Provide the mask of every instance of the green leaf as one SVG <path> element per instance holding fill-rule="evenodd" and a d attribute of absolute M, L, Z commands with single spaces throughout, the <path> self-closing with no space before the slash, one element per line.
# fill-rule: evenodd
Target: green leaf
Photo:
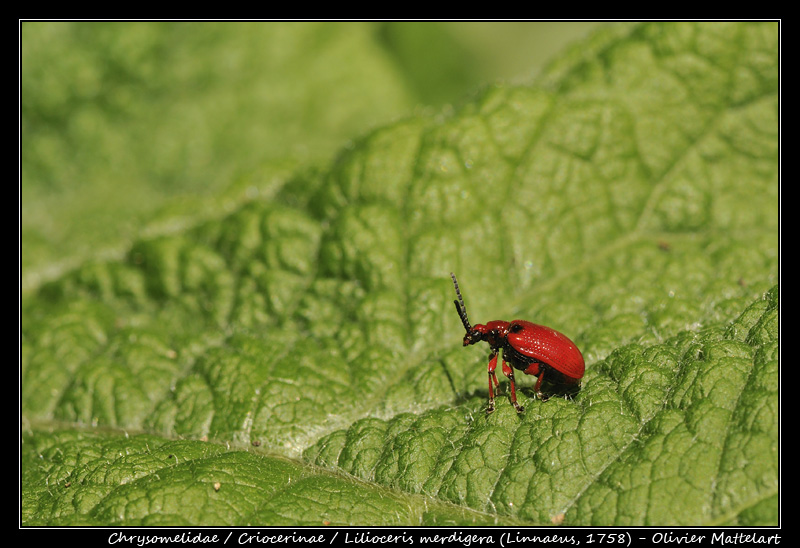
<path fill-rule="evenodd" d="M 440 407 L 421 414 L 402 413 L 388 420 L 366 418 L 327 436 L 305 452 L 307 458 L 318 465 L 341 468 L 355 476 L 404 491 L 426 494 L 473 508 L 522 517 L 543 525 L 565 513 L 573 524 L 751 524 L 774 520 L 778 493 L 777 318 L 777 290 L 749 307 L 729 328 L 681 334 L 657 345 L 629 344 L 618 349 L 594 367 L 595 373 L 577 400 L 526 401 L 527 412 L 521 419 L 509 404 L 488 417 L 479 412 L 483 402 L 470 397 L 465 407 Z M 760 510 L 763 514 L 752 521 L 748 514 Z"/>
<path fill-rule="evenodd" d="M 133 436 L 75 431 L 37 434 L 26 437 L 22 453 L 23 459 L 34 464 L 23 469 L 23 481 L 33 488 L 24 493 L 23 520 L 27 525 L 136 525 L 145 526 L 202 524 L 207 525 L 348 525 L 356 515 L 365 523 L 379 522 L 387 525 L 455 523 L 482 525 L 502 523 L 499 518 L 450 505 L 365 484 L 347 476 L 318 469 L 279 457 L 259 455 L 245 450 L 231 450 L 221 445 L 196 441 L 174 441 L 143 434 Z"/>
<path fill-rule="evenodd" d="M 322 174 L 299 171 L 269 200 L 252 200 L 207 221 L 166 234 L 139 237 L 122 260 L 87 261 L 22 302 L 22 524 L 363 524 L 770 525 L 778 521 L 779 234 L 777 23 L 697 24 L 655 23 L 612 27 L 565 54 L 544 76 L 539 87 L 493 86 L 451 114 L 412 117 L 379 129 L 355 142 Z M 582 391 L 573 399 L 534 400 L 531 378 L 519 379 L 522 416 L 501 396 L 496 412 L 486 416 L 486 349 L 462 348 L 463 326 L 452 308 L 451 270 L 456 272 L 473 322 L 520 317 L 551 326 L 575 339 L 588 363 Z"/>

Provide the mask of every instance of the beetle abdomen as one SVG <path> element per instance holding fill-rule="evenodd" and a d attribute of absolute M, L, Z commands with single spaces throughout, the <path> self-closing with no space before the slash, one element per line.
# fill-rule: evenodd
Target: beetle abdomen
<path fill-rule="evenodd" d="M 514 320 L 510 325 L 506 343 L 516 353 L 527 359 L 528 364 L 536 361 L 546 364 L 570 379 L 578 380 L 583 377 L 585 370 L 585 364 L 582 354 L 575 344 L 567 337 L 554 329 L 522 320 Z"/>

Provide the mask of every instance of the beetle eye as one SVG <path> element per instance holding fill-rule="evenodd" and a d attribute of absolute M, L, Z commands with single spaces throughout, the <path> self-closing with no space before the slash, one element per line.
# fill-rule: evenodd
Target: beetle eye
<path fill-rule="evenodd" d="M 518 324 L 512 324 L 510 328 L 510 331 L 514 333 L 517 333 L 523 330 L 524 328 L 522 325 Z"/>

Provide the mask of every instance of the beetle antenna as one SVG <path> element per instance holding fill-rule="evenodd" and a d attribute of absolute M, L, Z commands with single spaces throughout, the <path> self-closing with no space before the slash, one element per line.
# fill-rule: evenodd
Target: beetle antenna
<path fill-rule="evenodd" d="M 454 301 L 455 306 L 461 320 L 468 334 L 472 329 L 467 316 L 466 310 L 462 296 L 459 287 L 455 274 L 451 272 L 451 277 L 453 281 L 455 289 L 458 299 Z"/>

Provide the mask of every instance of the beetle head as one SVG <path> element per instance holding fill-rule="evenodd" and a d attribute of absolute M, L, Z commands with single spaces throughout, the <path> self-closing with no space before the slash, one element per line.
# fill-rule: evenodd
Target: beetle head
<path fill-rule="evenodd" d="M 490 334 L 487 326 L 482 324 L 478 324 L 471 327 L 464 336 L 463 342 L 463 346 L 467 346 L 479 343 L 480 342 L 488 340 Z"/>

